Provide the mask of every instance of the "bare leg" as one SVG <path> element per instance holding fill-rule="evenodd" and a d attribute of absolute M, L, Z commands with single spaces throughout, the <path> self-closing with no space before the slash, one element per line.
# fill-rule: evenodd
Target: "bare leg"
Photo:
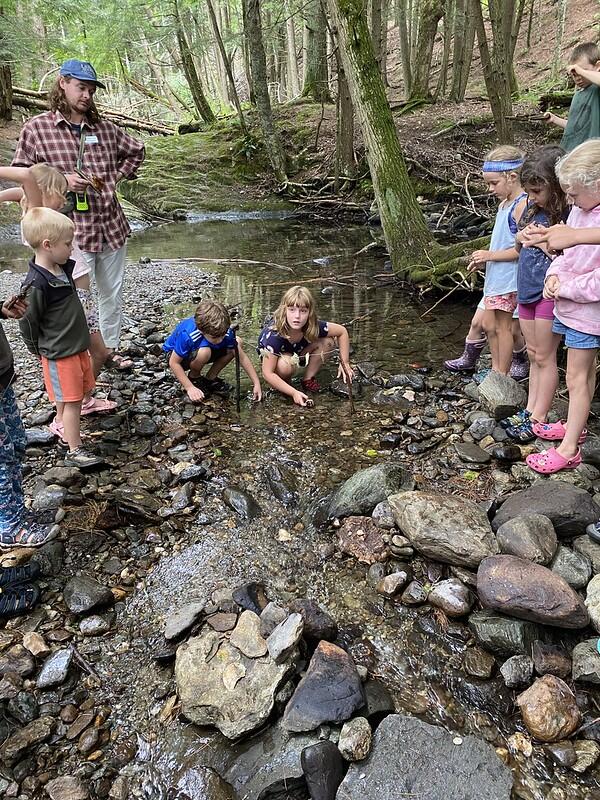
<path fill-rule="evenodd" d="M 546 421 L 558 384 L 558 373 L 556 359 L 556 355 L 560 337 L 552 332 L 553 321 L 541 318 L 534 321 L 535 329 L 535 365 L 530 356 L 530 387 L 531 385 L 531 369 L 535 367 L 536 380 L 535 395 L 532 405 L 528 404 L 528 408 L 531 412 L 533 419 L 542 422 Z"/>
<path fill-rule="evenodd" d="M 528 395 L 527 409 L 531 414 L 536 406 L 536 401 L 538 389 L 538 371 L 536 359 L 537 355 L 536 324 L 536 320 L 521 320 L 520 329 L 523 333 L 525 339 L 530 365 Z M 543 421 L 536 417 L 533 418 L 537 421 Z M 514 321 L 513 323 L 513 339 L 514 337 Z"/>
<path fill-rule="evenodd" d="M 203 347 L 198 350 L 196 357 L 190 364 L 189 375 L 190 380 L 200 377 L 203 367 L 209 362 L 212 352 L 211 348 L 207 347 Z"/>
<path fill-rule="evenodd" d="M 518 319 L 513 318 L 512 323 L 513 345 L 514 351 L 519 352 L 525 347 L 525 340 L 523 334 L 524 333 L 522 325 L 523 325 L 523 321 Z"/>
<path fill-rule="evenodd" d="M 497 364 L 499 356 L 498 353 L 498 338 L 496 334 L 496 320 L 494 311 L 486 309 L 483 315 L 483 322 L 484 330 L 488 340 L 488 344 L 492 358 L 492 368 L 494 368 L 494 364 Z"/>
<path fill-rule="evenodd" d="M 323 365 L 325 358 L 329 356 L 336 346 L 336 341 L 332 338 L 322 338 L 311 344 L 307 352 L 309 355 L 309 362 L 304 375 L 304 380 L 309 380 L 315 377 Z"/>
<path fill-rule="evenodd" d="M 58 405 L 63 406 L 60 412 L 64 428 L 64 434 L 69 446 L 69 450 L 74 450 L 81 446 L 80 421 L 81 401 L 76 402 L 69 402 L 57 404 L 57 421 L 59 416 Z"/>
<path fill-rule="evenodd" d="M 225 354 L 218 359 L 212 364 L 207 376 L 208 379 L 211 380 L 215 379 L 226 365 L 229 364 L 234 358 L 235 354 L 232 350 L 230 351 L 226 351 Z"/>
<path fill-rule="evenodd" d="M 492 363 L 492 369 L 504 375 L 508 375 L 512 359 L 513 345 L 512 322 L 512 313 L 496 310 L 494 310 L 496 326 L 496 333 L 498 341 L 497 346 L 497 361 Z"/>
<path fill-rule="evenodd" d="M 468 341 L 478 341 L 485 336 L 485 332 L 483 322 L 485 311 L 486 310 L 478 307 L 471 321 L 469 331 L 466 337 Z"/>
<path fill-rule="evenodd" d="M 569 393 L 569 405 L 565 437 L 561 443 L 556 449 L 563 458 L 572 458 L 577 452 L 579 447 L 578 440 L 587 423 L 595 385 L 595 362 L 597 349 L 582 349 L 568 348 L 567 375 L 566 381 Z"/>
<path fill-rule="evenodd" d="M 276 374 L 289 384 L 296 371 L 296 367 L 287 356 L 280 356 L 277 360 L 277 365 L 275 369 Z"/>

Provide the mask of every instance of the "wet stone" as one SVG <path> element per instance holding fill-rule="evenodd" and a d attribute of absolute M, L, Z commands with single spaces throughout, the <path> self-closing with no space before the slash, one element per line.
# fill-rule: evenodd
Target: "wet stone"
<path fill-rule="evenodd" d="M 39 708 L 37 700 L 34 695 L 28 692 L 22 691 L 7 702 L 7 709 L 10 715 L 22 725 L 26 725 L 31 722 L 39 716 Z"/>
<path fill-rule="evenodd" d="M 352 556 L 362 563 L 371 564 L 378 561 L 385 561 L 389 556 L 389 548 L 383 538 L 383 530 L 369 517 L 361 517 L 351 516 L 346 518 L 341 526 L 337 531 L 338 547 L 342 552 Z"/>
<path fill-rule="evenodd" d="M 285 710 L 282 724 L 286 730 L 297 732 L 313 730 L 323 723 L 342 723 L 351 717 L 365 702 L 364 690 L 353 660 L 344 650 L 328 642 L 321 641 L 314 652 L 306 672 L 295 691 Z"/>
<path fill-rule="evenodd" d="M 367 583 L 374 588 L 376 588 L 380 581 L 385 577 L 386 573 L 386 566 L 382 563 L 378 562 L 369 566 L 367 573 Z"/>
<path fill-rule="evenodd" d="M 517 697 L 516 703 L 520 708 L 526 727 L 532 735 L 545 742 L 554 742 L 568 737 L 576 730 L 580 723 L 581 716 L 572 692 L 566 683 L 556 676 L 546 675 L 541 678 L 537 679 L 533 685 Z"/>
<path fill-rule="evenodd" d="M 275 497 L 286 506 L 295 505 L 298 499 L 297 486 L 295 478 L 291 471 L 286 467 L 280 464 L 271 463 L 266 467 L 265 474 L 270 487 Z"/>
<path fill-rule="evenodd" d="M 407 387 L 417 391 L 424 391 L 426 385 L 423 376 L 416 374 L 406 373 L 408 374 L 400 374 L 392 375 L 386 382 L 386 387 L 394 388 L 399 387 Z"/>
<path fill-rule="evenodd" d="M 212 598 L 221 608 L 221 610 L 232 610 L 223 608 L 222 603 L 230 599 L 236 604 L 243 609 L 252 611 L 259 616 L 262 612 L 269 602 L 265 592 L 265 588 L 263 584 L 256 582 L 250 582 L 237 588 L 232 592 L 226 591 L 222 599 L 216 600 L 214 593 Z"/>
<path fill-rule="evenodd" d="M 469 626 L 484 647 L 495 654 L 502 656 L 507 656 L 515 654 L 529 654 L 534 641 L 542 638 L 540 634 L 541 630 L 536 624 L 529 622 L 504 616 L 498 613 L 486 610 L 481 610 L 472 614 L 469 619 Z"/>
<path fill-rule="evenodd" d="M 36 511 L 45 511 L 58 508 L 64 503 L 67 493 L 66 487 L 52 484 L 47 486 L 36 494 L 33 501 L 33 509 Z"/>
<path fill-rule="evenodd" d="M 565 649 L 558 645 L 549 644 L 541 641 L 535 641 L 532 647 L 532 657 L 537 675 L 553 674 L 565 680 L 570 677 L 572 670 L 572 663 L 571 658 Z"/>
<path fill-rule="evenodd" d="M 209 475 L 206 466 L 200 465 L 192 464 L 180 472 L 178 476 L 178 480 L 183 483 L 188 481 L 197 482 L 206 479 Z"/>
<path fill-rule="evenodd" d="M 529 656 L 521 655 L 515 655 L 505 661 L 500 668 L 500 672 L 506 686 L 510 688 L 521 688 L 530 685 L 533 674 L 534 664 Z"/>
<path fill-rule="evenodd" d="M 138 515 L 153 520 L 161 505 L 161 501 L 146 490 L 139 487 L 125 485 L 114 490 L 114 498 L 120 510 L 127 514 Z"/>
<path fill-rule="evenodd" d="M 274 602 L 269 602 L 260 615 L 260 632 L 263 637 L 267 638 L 279 624 L 283 622 L 287 619 L 288 615 L 287 611 Z"/>
<path fill-rule="evenodd" d="M 140 436 L 151 437 L 155 435 L 158 431 L 158 426 L 152 418 L 148 416 L 139 416 L 133 420 L 133 426 L 134 432 Z"/>
<path fill-rule="evenodd" d="M 77 745 L 77 749 L 83 754 L 87 754 L 93 751 L 97 747 L 99 740 L 99 733 L 98 728 L 92 727 L 84 731 L 79 738 Z"/>
<path fill-rule="evenodd" d="M 269 654 L 276 663 L 281 663 L 289 657 L 300 641 L 304 627 L 304 622 L 302 616 L 297 613 L 293 613 L 278 625 L 274 629 L 267 639 L 267 645 Z"/>
<path fill-rule="evenodd" d="M 562 577 L 573 589 L 581 589 L 587 586 L 592 575 L 592 564 L 589 558 L 582 553 L 574 551 L 563 545 L 559 545 L 553 560 L 550 565 L 551 570 Z"/>
<path fill-rule="evenodd" d="M 571 767 L 577 762 L 577 755 L 572 742 L 564 741 L 545 745 L 543 748 L 557 765 L 567 768 Z"/>
<path fill-rule="evenodd" d="M 228 487 L 223 490 L 222 497 L 224 502 L 228 506 L 241 518 L 248 521 L 256 519 L 262 512 L 261 508 L 250 494 L 238 488 L 232 487 Z"/>
<path fill-rule="evenodd" d="M 336 639 L 338 631 L 337 624 L 331 615 L 315 601 L 310 599 L 297 599 L 290 602 L 288 606 L 290 612 L 300 614 L 304 622 L 303 635 L 307 640 L 318 641 L 322 640 L 331 641 Z"/>
<path fill-rule="evenodd" d="M 34 720 L 24 727 L 19 729 L 7 739 L 3 743 L 0 747 L 0 759 L 10 763 L 15 761 L 22 757 L 29 749 L 34 747 L 50 737 L 55 727 L 55 720 L 48 716 L 43 716 Z"/>
<path fill-rule="evenodd" d="M 93 722 L 96 714 L 92 711 L 80 713 L 70 726 L 65 735 L 68 740 L 76 740 Z"/>
<path fill-rule="evenodd" d="M 54 653 L 45 661 L 36 682 L 37 689 L 46 689 L 61 685 L 66 680 L 73 657 L 73 650 L 69 647 Z"/>
<path fill-rule="evenodd" d="M 469 613 L 473 604 L 473 599 L 470 591 L 461 581 L 455 578 L 449 578 L 435 584 L 428 596 L 428 602 L 442 610 L 448 617 L 459 617 Z"/>
<path fill-rule="evenodd" d="M 164 635 L 167 640 L 176 639 L 192 627 L 193 624 L 199 619 L 202 614 L 205 604 L 205 600 L 199 600 L 187 604 L 168 616 L 165 626 Z"/>
<path fill-rule="evenodd" d="M 456 452 L 459 458 L 465 463 L 480 464 L 486 464 L 490 462 L 491 458 L 490 454 L 483 450 L 475 444 L 467 442 L 465 443 L 456 443 L 454 446 Z"/>
<path fill-rule="evenodd" d="M 4 675 L 0 681 L 0 701 L 9 700 L 17 696 L 23 684 L 22 677 L 15 672 L 9 672 Z"/>
<path fill-rule="evenodd" d="M 32 427 L 26 429 L 26 434 L 27 446 L 42 446 L 46 445 L 48 446 L 54 443 L 56 439 L 56 435 L 47 428 L 38 428 Z"/>
<path fill-rule="evenodd" d="M 391 598 L 398 594 L 404 587 L 408 581 L 409 577 L 406 571 L 392 573 L 382 578 L 378 583 L 376 587 L 376 591 L 385 597 Z"/>
<path fill-rule="evenodd" d="M 522 457 L 521 449 L 517 445 L 511 444 L 498 444 L 491 447 L 487 450 L 492 458 L 501 462 L 510 463 L 520 461 Z"/>
<path fill-rule="evenodd" d="M 335 490 L 329 502 L 326 513 L 328 519 L 362 515 L 371 513 L 377 504 L 385 500 L 390 495 L 403 490 L 413 488 L 414 482 L 411 475 L 400 466 L 393 464 L 377 464 L 354 473 L 351 477 Z"/>
<path fill-rule="evenodd" d="M 60 776 L 48 782 L 45 787 L 47 793 L 51 800 L 87 800 L 89 793 L 87 788 L 83 781 L 79 778 L 74 776 Z"/>
<path fill-rule="evenodd" d="M 597 648 L 598 637 L 594 637 L 583 641 L 577 644 L 572 651 L 572 677 L 574 681 L 579 681 L 596 684 L 600 684 L 600 654 Z"/>
<path fill-rule="evenodd" d="M 66 585 L 63 591 L 64 600 L 68 608 L 72 613 L 83 614 L 96 608 L 108 605 L 113 603 L 114 597 L 110 589 L 102 585 L 92 578 L 85 575 L 80 575 L 70 579 Z"/>
<path fill-rule="evenodd" d="M 600 745 L 594 741 L 584 739 L 582 740 L 576 740 L 573 744 L 577 759 L 572 766 L 573 771 L 579 773 L 583 773 L 595 765 L 600 755 Z"/>
<path fill-rule="evenodd" d="M 463 665 L 465 672 L 470 676 L 481 679 L 488 679 L 492 676 L 495 666 L 495 659 L 489 652 L 477 647 L 472 647 L 467 649 L 464 656 Z"/>
<path fill-rule="evenodd" d="M 387 500 L 378 503 L 373 510 L 371 517 L 380 528 L 388 530 L 395 528 L 395 523 L 392 511 Z"/>
<path fill-rule="evenodd" d="M 345 772 L 345 766 L 339 750 L 331 741 L 325 740 L 309 746 L 304 749 L 301 754 L 301 762 L 302 768 L 310 796 L 312 800 L 335 800 L 337 790 L 343 779 Z"/>
<path fill-rule="evenodd" d="M 410 401 L 404 397 L 406 390 L 402 387 L 395 387 L 397 388 L 382 389 L 375 393 L 372 398 L 371 402 L 376 405 L 383 406 L 392 406 L 399 410 L 407 411 L 410 407 Z"/>
<path fill-rule="evenodd" d="M 20 644 L 17 644 L 0 654 L 0 675 L 4 675 L 7 673 L 15 673 L 23 677 L 31 676 L 35 669 L 35 661 L 31 654 Z"/>
<path fill-rule="evenodd" d="M 346 761 L 353 762 L 360 761 L 367 757 L 371 749 L 372 737 L 372 732 L 370 724 L 366 718 L 358 716 L 347 722 L 342 727 L 338 742 L 338 748 Z"/>
<path fill-rule="evenodd" d="M 92 615 L 81 620 L 79 624 L 79 631 L 85 636 L 100 636 L 108 632 L 112 626 L 111 620 L 107 617 L 96 615 Z"/>
<path fill-rule="evenodd" d="M 421 605 L 427 601 L 427 593 L 421 583 L 415 580 L 412 580 L 401 595 L 401 600 L 404 605 Z"/>

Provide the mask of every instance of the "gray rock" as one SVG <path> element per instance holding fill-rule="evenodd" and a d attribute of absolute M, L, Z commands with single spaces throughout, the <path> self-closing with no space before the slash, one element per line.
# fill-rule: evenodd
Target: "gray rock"
<path fill-rule="evenodd" d="M 572 677 L 574 681 L 582 681 L 595 684 L 600 684 L 600 654 L 597 648 L 598 636 L 581 642 L 576 645 L 572 652 Z"/>
<path fill-rule="evenodd" d="M 314 642 L 323 640 L 332 641 L 336 639 L 338 631 L 337 624 L 331 615 L 317 603 L 312 600 L 304 598 L 294 600 L 287 605 L 291 613 L 300 613 L 304 621 L 304 627 L 303 634 L 305 638 Z"/>
<path fill-rule="evenodd" d="M 407 374 L 402 373 L 390 376 L 385 383 L 386 387 L 394 388 L 401 387 L 410 388 L 416 391 L 423 391 L 425 388 L 425 380 L 423 376 L 415 373 Z"/>
<path fill-rule="evenodd" d="M 490 462 L 491 458 L 490 454 L 474 443 L 468 442 L 459 442 L 454 445 L 454 448 L 459 458 L 464 462 L 474 464 L 486 464 Z"/>
<path fill-rule="evenodd" d="M 559 575 L 574 589 L 581 589 L 587 585 L 592 575 L 592 564 L 590 559 L 585 555 L 572 550 L 564 545 L 559 545 L 550 567 L 552 571 Z"/>
<path fill-rule="evenodd" d="M 86 575 L 79 575 L 70 579 L 65 586 L 63 592 L 64 600 L 71 613 L 82 614 L 97 608 L 113 603 L 114 599 L 112 592 L 106 587 L 97 582 L 96 580 Z"/>
<path fill-rule="evenodd" d="M 258 615 L 249 610 L 244 610 L 239 618 L 237 624 L 230 637 L 230 643 L 249 658 L 258 658 L 265 655 L 268 652 L 267 643 L 260 633 L 260 619 Z"/>
<path fill-rule="evenodd" d="M 337 800 L 398 800 L 404 796 L 434 800 L 466 800 L 465 787 L 469 787 L 469 797 L 490 800 L 510 800 L 513 781 L 510 769 L 501 762 L 491 745 L 474 736 L 461 737 L 460 744 L 454 744 L 455 736 L 442 728 L 430 725 L 415 718 L 401 715 L 391 715 L 382 721 L 375 733 L 371 754 L 366 760 L 352 765 L 337 794 Z"/>
<path fill-rule="evenodd" d="M 251 521 L 257 518 L 262 512 L 258 504 L 250 494 L 236 487 L 228 487 L 223 490 L 222 497 L 225 504 L 231 508 L 240 517 L 245 520 Z"/>
<path fill-rule="evenodd" d="M 288 468 L 281 464 L 272 463 L 267 466 L 265 472 L 267 481 L 275 497 L 287 507 L 294 506 L 298 500 L 297 484 L 294 476 Z"/>
<path fill-rule="evenodd" d="M 27 677 L 34 672 L 36 665 L 35 661 L 30 652 L 25 649 L 22 644 L 15 644 L 0 654 L 0 675 L 4 675 L 8 673 L 15 673 L 23 677 Z"/>
<path fill-rule="evenodd" d="M 301 763 L 311 800 L 334 800 L 339 786 L 345 774 L 345 765 L 338 749 L 333 742 L 326 740 L 303 749 L 301 756 Z"/>
<path fill-rule="evenodd" d="M 73 776 L 60 776 L 50 781 L 46 784 L 45 789 L 51 800 L 87 800 L 89 793 L 87 787 L 80 778 Z"/>
<path fill-rule="evenodd" d="M 208 471 L 205 466 L 193 464 L 187 467 L 179 474 L 178 479 L 180 483 L 195 482 L 206 479 L 208 476 Z"/>
<path fill-rule="evenodd" d="M 410 540 L 415 549 L 430 558 L 458 566 L 477 567 L 483 559 L 498 552 L 498 546 L 486 515 L 475 503 L 460 497 L 431 492 L 408 491 L 390 496 L 389 501 L 398 527 Z"/>
<path fill-rule="evenodd" d="M 66 680 L 69 668 L 73 658 L 73 652 L 72 648 L 65 648 L 54 653 L 45 660 L 35 685 L 39 689 L 46 689 L 61 685 Z"/>
<path fill-rule="evenodd" d="M 556 551 L 558 543 L 554 528 L 548 517 L 535 513 L 513 517 L 498 528 L 497 533 L 497 541 L 502 553 L 512 555 L 544 565 L 548 564 L 552 559 Z"/>
<path fill-rule="evenodd" d="M 523 457 L 520 448 L 516 445 L 507 443 L 505 444 L 499 444 L 492 446 L 487 449 L 491 457 L 499 461 L 509 463 L 518 461 Z"/>
<path fill-rule="evenodd" d="M 286 610 L 278 605 L 274 602 L 269 602 L 260 615 L 260 634 L 266 639 L 280 623 L 284 622 L 287 618 L 288 614 Z"/>
<path fill-rule="evenodd" d="M 600 545 L 592 540 L 587 535 L 583 535 L 574 539 L 572 543 L 574 551 L 588 558 L 592 566 L 592 573 L 595 575 L 600 573 Z"/>
<path fill-rule="evenodd" d="M 434 606 L 440 608 L 448 617 L 459 617 L 469 613 L 473 604 L 473 599 L 469 590 L 461 581 L 456 578 L 449 578 L 435 584 L 428 596 L 428 602 Z"/>
<path fill-rule="evenodd" d="M 515 654 L 529 654 L 534 641 L 544 638 L 540 627 L 533 623 L 507 617 L 497 613 L 486 610 L 473 612 L 469 619 L 469 626 L 484 647 L 499 656 L 509 656 Z"/>
<path fill-rule="evenodd" d="M 278 625 L 269 636 L 267 640 L 267 646 L 270 656 L 276 663 L 280 663 L 289 657 L 300 641 L 304 627 L 304 622 L 301 615 L 297 613 L 293 613 L 285 620 Z"/>
<path fill-rule="evenodd" d="M 504 502 L 491 525 L 496 532 L 502 524 L 515 517 L 535 513 L 544 515 L 550 519 L 559 538 L 575 536 L 584 533 L 586 526 L 598 518 L 598 507 L 587 492 L 560 480 L 546 480 L 513 494 Z"/>
<path fill-rule="evenodd" d="M 351 762 L 361 761 L 367 757 L 371 749 L 372 737 L 372 732 L 370 724 L 366 718 L 358 716 L 347 722 L 342 727 L 338 742 L 338 747 L 340 752 L 345 760 Z"/>
<path fill-rule="evenodd" d="M 296 732 L 313 730 L 323 723 L 342 723 L 351 717 L 354 712 L 364 704 L 365 698 L 363 686 L 353 661 L 345 651 L 329 642 L 321 641 L 314 652 L 306 672 L 296 689 L 284 712 L 283 725 L 285 729 Z"/>
<path fill-rule="evenodd" d="M 138 436 L 151 437 L 155 435 L 158 431 L 158 426 L 152 418 L 148 416 L 141 415 L 134 418 L 133 423 L 134 431 Z"/>
<path fill-rule="evenodd" d="M 490 417 L 482 416 L 473 421 L 469 426 L 468 431 L 473 438 L 478 441 L 492 434 L 496 426 L 496 421 Z"/>
<path fill-rule="evenodd" d="M 402 387 L 392 387 L 388 389 L 382 389 L 376 392 L 372 398 L 372 403 L 381 406 L 392 406 L 399 410 L 405 411 L 410 408 L 410 403 L 404 396 L 406 389 Z"/>
<path fill-rule="evenodd" d="M 329 502 L 326 513 L 328 519 L 357 515 L 370 514 L 377 504 L 387 499 L 389 495 L 414 488 L 414 482 L 409 473 L 397 464 L 378 464 L 362 470 L 351 476 L 348 480 L 335 490 Z"/>
<path fill-rule="evenodd" d="M 597 575 L 587 584 L 585 605 L 589 613 L 592 625 L 596 631 L 600 632 L 600 575 Z"/>
<path fill-rule="evenodd" d="M 42 575 L 50 577 L 55 577 L 61 574 L 64 564 L 65 545 L 59 541 L 50 541 L 45 545 L 37 549 L 32 556 L 32 560 L 39 563 Z"/>
<path fill-rule="evenodd" d="M 64 502 L 67 492 L 66 488 L 55 484 L 50 484 L 36 494 L 33 500 L 33 509 L 36 511 L 45 511 L 59 508 Z"/>
<path fill-rule="evenodd" d="M 56 435 L 47 428 L 33 428 L 26 428 L 26 438 L 27 446 L 39 446 L 50 445 L 54 443 L 56 439 Z"/>
<path fill-rule="evenodd" d="M 554 762 L 560 766 L 566 768 L 571 767 L 577 762 L 577 755 L 574 747 L 571 742 L 564 741 L 562 742 L 552 743 L 548 744 L 543 747 L 544 751 L 548 753 Z"/>
<path fill-rule="evenodd" d="M 381 578 L 376 587 L 376 591 L 383 596 L 390 598 L 399 593 L 405 586 L 410 578 L 406 571 L 398 571 L 400 572 L 395 572 Z"/>
<path fill-rule="evenodd" d="M 589 622 L 589 615 L 579 595 L 559 576 L 541 565 L 508 555 L 497 555 L 483 560 L 478 570 L 477 589 L 480 600 L 483 606 L 518 618 L 569 629 L 577 629 L 585 627 Z"/>
<path fill-rule="evenodd" d="M 528 656 L 522 655 L 515 655 L 506 660 L 499 670 L 506 686 L 510 688 L 522 688 L 530 685 L 533 675 L 533 671 L 534 667 L 532 659 Z"/>
<path fill-rule="evenodd" d="M 165 626 L 164 635 L 166 640 L 171 640 L 176 639 L 190 629 L 201 616 L 205 605 L 206 600 L 199 600 L 188 603 L 174 612 L 169 614 Z"/>
<path fill-rule="evenodd" d="M 256 729 L 266 721 L 273 709 L 275 694 L 293 668 L 293 660 L 277 665 L 270 657 L 248 658 L 238 649 L 211 630 L 205 630 L 198 636 L 190 639 L 177 649 L 175 667 L 175 677 L 184 715 L 198 725 L 213 725 L 229 738 L 236 739 Z"/>
<path fill-rule="evenodd" d="M 376 505 L 371 515 L 378 527 L 389 530 L 395 527 L 395 523 L 392 511 L 387 500 L 384 500 Z"/>
<path fill-rule="evenodd" d="M 92 615 L 81 620 L 79 624 L 79 631 L 85 636 L 101 636 L 108 632 L 112 627 L 113 621 L 111 616 Z"/>
<path fill-rule="evenodd" d="M 588 435 L 587 439 L 580 448 L 583 460 L 585 462 L 596 466 L 600 466 L 600 437 Z"/>
<path fill-rule="evenodd" d="M 375 589 L 380 582 L 385 576 L 386 574 L 386 568 L 384 563 L 378 562 L 372 564 L 367 571 L 367 583 Z"/>
<path fill-rule="evenodd" d="M 26 725 L 39 717 L 39 708 L 37 700 L 33 694 L 25 691 L 20 691 L 7 702 L 7 709 L 11 716 L 18 721 L 22 725 Z"/>
<path fill-rule="evenodd" d="M 508 376 L 504 376 L 497 372 L 491 371 L 479 386 L 479 397 L 482 407 L 488 411 L 495 420 L 500 420 L 513 414 L 526 406 L 527 402 L 527 393 L 521 385 Z"/>
<path fill-rule="evenodd" d="M 401 599 L 402 603 L 408 605 L 421 605 L 427 601 L 428 596 L 423 586 L 419 581 L 413 580 L 408 585 L 402 594 Z"/>
<path fill-rule="evenodd" d="M 86 481 L 85 475 L 78 469 L 74 467 L 55 466 L 47 470 L 41 477 L 47 485 L 56 485 L 69 488 L 82 486 Z"/>

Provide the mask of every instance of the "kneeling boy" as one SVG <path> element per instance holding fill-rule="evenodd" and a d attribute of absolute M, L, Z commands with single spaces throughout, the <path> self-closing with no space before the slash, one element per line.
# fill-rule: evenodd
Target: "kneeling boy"
<path fill-rule="evenodd" d="M 230 316 L 225 306 L 219 302 L 209 300 L 199 303 L 194 316 L 181 321 L 163 344 L 163 351 L 169 355 L 169 366 L 172 372 L 185 391 L 192 402 L 201 402 L 205 397 L 204 392 L 192 383 L 199 378 L 206 364 L 211 363 L 212 365 L 206 376 L 208 381 L 214 381 L 222 370 L 234 357 L 236 345 L 239 353 L 240 363 L 253 383 L 253 399 L 258 400 L 262 398 L 261 385 L 256 371 L 232 328 Z"/>

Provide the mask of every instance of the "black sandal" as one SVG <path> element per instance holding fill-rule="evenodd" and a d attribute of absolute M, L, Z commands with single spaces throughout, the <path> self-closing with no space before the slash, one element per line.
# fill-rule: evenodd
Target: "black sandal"
<path fill-rule="evenodd" d="M 0 618 L 6 618 L 24 614 L 32 610 L 38 602 L 40 598 L 40 590 L 36 585 L 30 584 L 25 584 L 12 587 L 7 587 L 0 589 Z"/>
<path fill-rule="evenodd" d="M 13 585 L 27 583 L 31 583 L 39 577 L 41 572 L 39 564 L 33 561 L 24 564 L 10 567 L 0 567 L 0 589 Z"/>

